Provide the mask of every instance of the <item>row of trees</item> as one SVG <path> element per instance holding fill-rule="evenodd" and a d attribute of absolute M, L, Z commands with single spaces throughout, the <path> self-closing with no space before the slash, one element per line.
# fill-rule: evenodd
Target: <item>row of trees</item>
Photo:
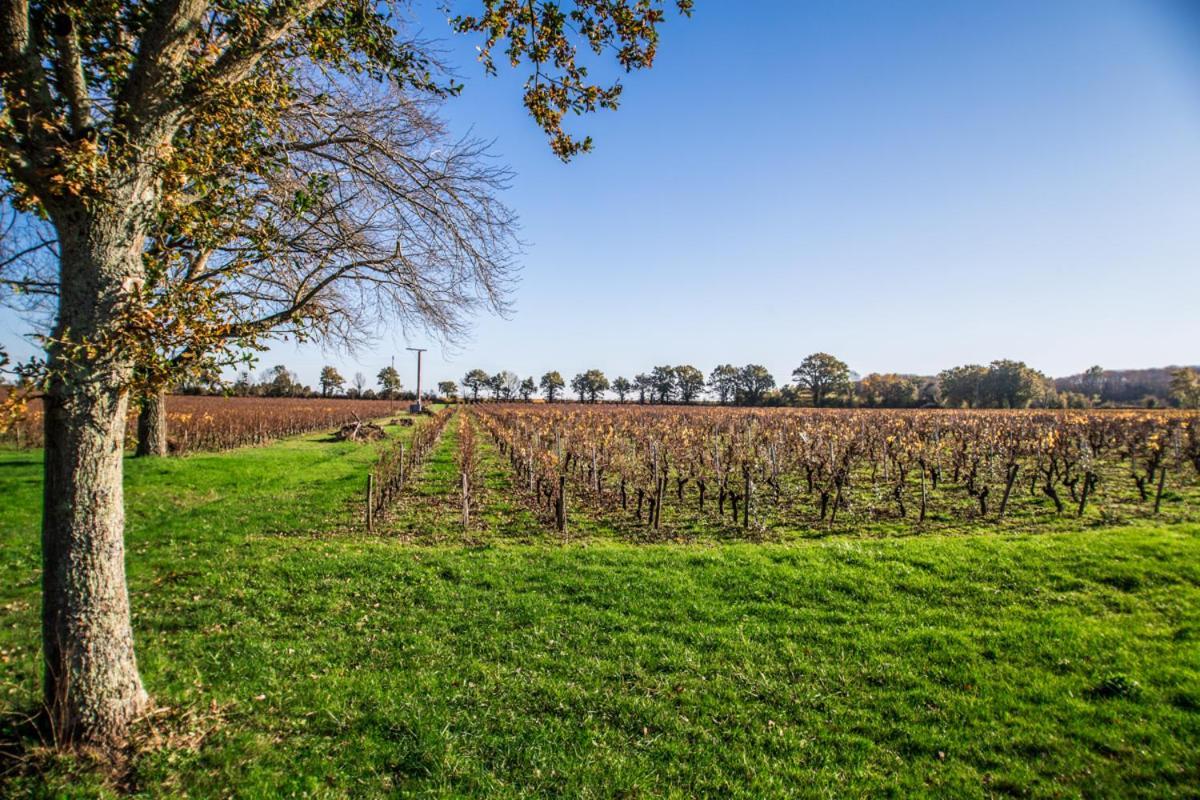
<path fill-rule="evenodd" d="M 778 387 L 775 378 L 763 365 L 718 365 L 706 376 L 693 365 L 663 365 L 629 379 L 620 376 L 610 381 L 600 369 L 590 369 L 575 375 L 568 384 L 558 371 L 547 372 L 537 381 L 531 377 L 523 379 L 506 370 L 492 376 L 482 369 L 471 370 L 461 382 L 472 400 L 479 400 L 481 392 L 495 401 L 530 400 L 540 392 L 549 403 L 561 398 L 568 386 L 581 402 L 597 402 L 611 393 L 620 402 L 689 404 L 709 397 L 721 405 L 908 408 L 915 407 L 986 408 L 1087 408 L 1099 404 L 1099 396 L 1060 390 L 1050 378 L 1020 361 L 1001 359 L 984 366 L 975 364 L 953 367 L 931 377 L 875 372 L 859 379 L 843 361 L 827 353 L 813 353 L 793 370 L 791 383 Z M 1174 404 L 1186 408 L 1200 407 L 1200 373 L 1190 367 L 1175 371 L 1170 395 Z M 457 387 L 451 382 L 438 385 L 444 395 L 455 396 Z"/>
<path fill-rule="evenodd" d="M 405 394 L 399 372 L 390 365 L 379 370 L 373 383 L 360 371 L 348 382 L 336 367 L 327 365 L 320 372 L 317 390 L 301 382 L 297 374 L 285 365 L 279 364 L 267 369 L 256 377 L 249 371 L 240 372 L 232 384 L 226 384 L 218 372 L 202 372 L 178 383 L 173 389 L 180 394 L 228 394 L 245 397 L 345 397 L 359 399 L 404 399 Z"/>
<path fill-rule="evenodd" d="M 508 370 L 492 375 L 480 369 L 471 370 L 461 382 L 470 400 L 480 400 L 480 394 L 497 401 L 530 400 L 539 394 L 551 403 L 561 398 L 569 388 L 581 402 L 597 402 L 611 394 L 620 402 L 689 404 L 707 397 L 722 405 L 757 406 L 820 406 L 895 408 L 929 407 L 982 408 L 1090 408 L 1101 404 L 1101 394 L 1062 389 L 1039 372 L 1018 361 L 999 360 L 987 365 L 965 365 L 945 370 L 932 378 L 892 373 L 873 373 L 856 380 L 845 363 L 823 352 L 807 357 L 793 372 L 793 383 L 777 388 L 773 375 L 762 365 L 719 365 L 706 376 L 693 365 L 659 366 L 630 380 L 622 376 L 609 380 L 599 368 L 576 374 L 568 383 L 558 371 L 547 372 L 539 379 L 523 378 Z M 334 365 L 321 368 L 318 390 L 301 383 L 294 371 L 278 364 L 255 377 L 248 371 L 242 372 L 231 386 L 224 386 L 218 373 L 202 374 L 178 385 L 175 390 L 185 394 L 228 393 L 250 397 L 342 397 L 366 399 L 406 399 L 414 395 L 405 391 L 398 371 L 390 365 L 379 370 L 373 383 L 360 371 L 348 382 Z M 1138 405 L 1170 404 L 1183 408 L 1200 408 L 1200 372 L 1193 368 L 1173 369 L 1166 397 L 1146 397 Z M 455 381 L 441 381 L 428 395 L 457 400 L 461 389 Z M 1097 366 L 1084 375 L 1102 373 Z"/>
<path fill-rule="evenodd" d="M 385 399 L 397 399 L 402 395 L 403 387 L 399 372 L 392 366 L 383 367 L 376 375 L 377 392 L 371 387 L 365 375 L 360 372 L 355 373 L 348 389 L 344 389 L 346 381 L 334 366 L 324 366 L 320 374 L 319 382 L 322 397 L 336 396 L 343 393 L 350 397 L 359 398 L 379 397 Z"/>
<path fill-rule="evenodd" d="M 706 376 L 694 365 L 659 366 L 630 380 L 621 375 L 611 380 L 600 369 L 589 369 L 566 381 L 558 371 L 549 371 L 537 379 L 504 370 L 493 375 L 476 368 L 466 374 L 460 383 L 468 398 L 476 402 L 481 396 L 498 401 L 530 401 L 539 394 L 551 403 L 562 398 L 568 389 L 582 402 L 594 403 L 613 395 L 621 402 L 690 404 L 709 397 L 721 405 L 907 408 L 918 407 L 988 408 L 1087 408 L 1100 404 L 1100 394 L 1060 390 L 1047 376 L 1019 361 L 999 360 L 984 365 L 965 365 L 947 369 L 932 378 L 879 372 L 857 379 L 845 363 L 827 353 L 815 353 L 793 370 L 791 383 L 778 388 L 774 377 L 763 365 L 718 365 Z M 379 371 L 373 383 L 360 371 L 348 382 L 334 366 L 322 367 L 317 391 L 301 383 L 294 372 L 279 364 L 255 378 L 244 371 L 232 385 L 231 393 L 237 396 L 291 397 L 334 397 L 398 399 L 408 398 L 397 370 L 389 365 Z M 1190 367 L 1173 370 L 1169 393 L 1170 404 L 1185 408 L 1200 408 L 1200 372 Z M 194 394 L 221 391 L 218 375 L 180 385 L 179 391 Z M 461 387 L 452 380 L 438 382 L 436 396 L 457 400 Z"/>
<path fill-rule="evenodd" d="M 581 402 L 596 402 L 611 391 L 621 403 L 633 398 L 639 403 L 694 403 L 710 393 L 722 404 L 761 405 L 772 399 L 771 404 L 799 404 L 801 389 L 817 405 L 828 405 L 843 386 L 850 386 L 850 370 L 844 363 L 827 354 L 819 353 L 809 357 L 792 373 L 797 388 L 785 387 L 786 393 L 770 397 L 776 386 L 775 379 L 763 365 L 751 364 L 740 367 L 728 364 L 718 366 L 706 377 L 701 370 L 690 364 L 657 366 L 648 372 L 636 374 L 632 380 L 622 376 L 610 380 L 600 369 L 590 369 L 575 375 L 568 384 Z M 539 390 L 548 402 L 555 402 L 569 386 L 558 370 L 547 372 L 537 381 L 530 377 L 523 380 L 507 370 L 492 376 L 481 369 L 473 369 L 464 376 L 462 383 L 472 400 L 478 400 L 481 391 L 496 400 L 531 399 Z"/>
<path fill-rule="evenodd" d="M 559 399 L 568 387 L 577 395 L 580 402 L 596 402 L 611 391 L 621 403 L 634 398 L 640 403 L 692 403 L 702 398 L 706 392 L 712 392 L 722 404 L 733 402 L 748 405 L 760 404 L 775 385 L 775 381 L 764 366 L 752 364 L 744 367 L 724 365 L 718 367 L 706 378 L 701 370 L 692 365 L 660 365 L 645 373 L 639 373 L 631 380 L 621 375 L 611 380 L 600 369 L 590 369 L 575 375 L 568 383 L 558 371 L 549 371 L 536 380 L 531 377 L 523 379 L 506 370 L 491 376 L 483 369 L 473 369 L 464 376 L 462 384 L 472 400 L 478 400 L 482 391 L 495 400 L 530 399 L 539 391 L 549 403 Z M 818 381 L 818 391 L 824 385 Z"/>

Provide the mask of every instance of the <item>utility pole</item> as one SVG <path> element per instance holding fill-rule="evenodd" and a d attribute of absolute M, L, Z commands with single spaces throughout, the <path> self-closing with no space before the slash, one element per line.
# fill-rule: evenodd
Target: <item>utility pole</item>
<path fill-rule="evenodd" d="M 421 390 L 421 372 L 422 354 L 428 349 L 422 348 L 407 347 L 407 350 L 416 352 L 417 356 L 417 373 L 416 396 L 416 401 L 414 405 L 410 410 L 421 413 L 423 409 L 422 405 Z"/>

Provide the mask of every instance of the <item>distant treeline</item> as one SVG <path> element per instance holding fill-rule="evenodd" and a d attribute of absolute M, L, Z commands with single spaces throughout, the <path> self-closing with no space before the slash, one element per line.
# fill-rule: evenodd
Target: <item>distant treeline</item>
<path fill-rule="evenodd" d="M 557 371 L 548 371 L 539 378 L 520 376 L 507 370 L 492 375 L 481 369 L 470 370 L 459 383 L 444 380 L 422 392 L 427 398 L 508 401 L 609 401 L 666 404 L 717 403 L 722 405 L 909 408 L 922 407 L 991 408 L 1200 407 L 1200 374 L 1195 367 L 1170 367 L 1134 370 L 1106 370 L 1097 366 L 1077 375 L 1053 379 L 1020 361 L 1001 359 L 987 365 L 959 365 L 932 376 L 886 373 L 857 376 L 844 361 L 824 352 L 807 356 L 782 385 L 762 364 L 719 365 L 706 374 L 692 365 L 662 365 L 628 378 L 620 376 L 610 379 L 600 369 L 588 369 L 567 380 Z M 402 386 L 399 374 L 391 365 L 380 370 L 372 382 L 360 371 L 348 382 L 333 365 L 322 368 L 318 389 L 303 385 L 287 367 L 280 364 L 255 377 L 246 371 L 231 384 L 223 384 L 214 376 L 175 388 L 181 393 L 202 394 L 220 392 L 246 396 L 412 399 L 415 394 Z"/>
<path fill-rule="evenodd" d="M 550 403 L 569 396 L 586 403 L 607 400 L 655 404 L 708 402 L 746 406 L 1020 408 L 1088 408 L 1110 406 L 1169 407 L 1200 407 L 1200 372 L 1191 366 L 1114 372 L 1096 366 L 1081 374 L 1055 380 L 1019 361 L 1001 359 L 986 365 L 964 365 L 944 370 L 934 377 L 877 372 L 858 378 L 844 361 L 824 352 L 807 356 L 791 373 L 791 380 L 781 385 L 763 365 L 718 365 L 707 376 L 693 365 L 662 365 L 630 378 L 619 376 L 610 380 L 599 368 L 577 373 L 568 383 L 558 371 L 549 371 L 536 380 L 505 371 L 492 375 L 481 369 L 470 370 L 461 381 L 463 395 L 469 400 L 530 401 L 539 396 Z M 457 397 L 460 387 L 445 381 L 438 387 L 444 395 Z"/>

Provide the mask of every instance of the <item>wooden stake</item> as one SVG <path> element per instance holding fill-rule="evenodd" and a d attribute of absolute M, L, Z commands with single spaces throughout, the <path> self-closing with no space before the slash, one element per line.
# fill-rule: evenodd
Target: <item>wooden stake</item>
<path fill-rule="evenodd" d="M 464 471 L 461 475 L 462 493 L 462 522 L 464 529 L 469 526 L 470 518 L 470 484 L 468 474 Z"/>
<path fill-rule="evenodd" d="M 1155 500 L 1154 509 L 1154 514 L 1157 515 L 1160 510 L 1161 499 L 1163 493 L 1167 469 L 1164 465 L 1160 471 Z"/>
<path fill-rule="evenodd" d="M 748 528 L 751 506 L 751 502 L 753 490 L 753 481 L 750 475 L 750 471 L 748 466 L 744 466 L 745 495 L 743 509 L 743 528 Z"/>
<path fill-rule="evenodd" d="M 926 470 L 924 462 L 923 461 L 919 464 L 921 472 L 921 500 L 919 518 L 919 524 L 923 524 L 926 516 L 927 506 Z"/>
<path fill-rule="evenodd" d="M 558 531 L 565 534 L 567 530 L 567 509 L 565 491 L 566 477 L 560 475 L 559 482 L 559 488 L 555 511 L 556 513 L 556 526 Z"/>
<path fill-rule="evenodd" d="M 1007 469 L 1006 485 L 1002 498 L 998 514 L 998 518 L 1004 517 L 1009 498 L 1019 470 L 1019 465 L 1015 463 L 1011 463 Z"/>
<path fill-rule="evenodd" d="M 373 532 L 374 520 L 374 479 L 373 475 L 369 473 L 367 477 L 366 504 L 366 523 L 368 532 Z"/>

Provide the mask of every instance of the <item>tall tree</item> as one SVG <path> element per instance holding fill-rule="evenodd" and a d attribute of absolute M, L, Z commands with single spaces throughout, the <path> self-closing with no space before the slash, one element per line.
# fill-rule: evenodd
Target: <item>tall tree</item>
<path fill-rule="evenodd" d="M 328 397 L 329 395 L 340 391 L 345 383 L 345 380 L 334 366 L 324 366 L 321 371 L 319 381 L 323 397 Z"/>
<path fill-rule="evenodd" d="M 352 386 L 356 397 L 361 397 L 368 386 L 368 381 L 365 375 L 361 371 L 356 372 L 352 380 Z"/>
<path fill-rule="evenodd" d="M 638 400 L 639 404 L 645 404 L 647 401 L 647 394 L 653 391 L 653 381 L 650 375 L 644 373 L 640 373 L 635 376 L 634 385 L 638 393 Z"/>
<path fill-rule="evenodd" d="M 704 391 L 705 385 L 705 378 L 702 372 L 694 366 L 688 365 L 675 366 L 675 384 L 682 402 L 686 404 L 690 403 Z"/>
<path fill-rule="evenodd" d="M 983 382 L 987 375 L 987 368 L 980 365 L 972 364 L 946 369 L 938 374 L 938 385 L 944 404 L 950 407 L 959 408 L 966 406 L 970 408 L 980 407 L 983 402 Z"/>
<path fill-rule="evenodd" d="M 381 369 L 377 376 L 377 381 L 380 388 L 380 395 L 387 399 L 394 399 L 403 388 L 400 376 L 397 370 L 390 365 Z"/>
<path fill-rule="evenodd" d="M 845 363 L 833 356 L 826 353 L 815 353 L 805 358 L 799 367 L 793 371 L 793 379 L 800 388 L 808 392 L 814 407 L 824 406 L 833 395 L 850 392 L 850 371 Z"/>
<path fill-rule="evenodd" d="M 736 396 L 739 402 L 748 405 L 756 405 L 760 403 L 766 393 L 774 388 L 776 384 L 774 378 L 764 366 L 756 364 L 748 364 L 740 369 L 738 374 Z"/>
<path fill-rule="evenodd" d="M 650 385 L 657 397 L 657 403 L 664 404 L 670 402 L 673 398 L 677 389 L 675 369 L 669 365 L 655 366 L 650 374 Z"/>
<path fill-rule="evenodd" d="M 458 386 L 455 381 L 445 380 L 438 383 L 438 390 L 440 395 L 450 400 L 456 400 L 458 393 Z"/>
<path fill-rule="evenodd" d="M 1045 394 L 1047 379 L 1042 373 L 1027 366 L 1024 362 L 1003 359 L 994 361 L 990 364 L 984 377 L 981 390 L 987 406 L 998 408 L 1025 408 Z"/>
<path fill-rule="evenodd" d="M 628 394 L 632 391 L 633 385 L 629 380 L 619 375 L 617 378 L 613 379 L 611 387 L 613 391 L 617 394 L 619 402 L 624 403 Z"/>
<path fill-rule="evenodd" d="M 723 405 L 733 400 L 736 396 L 738 387 L 739 369 L 731 364 L 720 365 L 713 369 L 709 376 L 708 384 L 711 391 L 716 394 L 719 402 Z"/>
<path fill-rule="evenodd" d="M 264 374 L 262 382 L 266 388 L 266 395 L 274 397 L 291 397 L 298 394 L 301 386 L 295 373 L 291 371 L 284 365 L 276 365 Z"/>
<path fill-rule="evenodd" d="M 430 78 L 430 60 L 395 34 L 389 5 L 340 0 L 229 0 L 86 0 L 71 4 L 39 0 L 0 0 L 0 190 L 34 219 L 47 219 L 53 228 L 57 265 L 51 279 L 57 321 L 47 340 L 43 394 L 46 452 L 43 527 L 43 615 L 44 696 L 59 740 L 115 748 L 150 702 L 136 666 L 124 567 L 121 457 L 129 395 L 143 371 L 161 359 L 161 330 L 194 340 L 197 357 L 209 357 L 218 338 L 236 344 L 256 337 L 262 329 L 239 330 L 242 319 L 222 288 L 247 262 L 236 257 L 212 270 L 196 258 L 180 269 L 194 281 L 164 282 L 174 257 L 153 251 L 162 218 L 187 227 L 189 241 L 203 240 L 205 229 L 220 229 L 230 207 L 240 219 L 239 178 L 284 169 L 294 153 L 281 117 L 306 80 L 323 78 L 330 87 L 362 77 L 441 94 L 453 89 Z M 648 67 L 655 56 L 663 0 L 582 0 L 567 5 L 483 0 L 484 14 L 454 19 L 458 31 L 483 33 L 482 59 L 493 72 L 492 51 L 500 47 L 511 64 L 534 64 L 524 103 L 563 159 L 590 146 L 562 130 L 566 114 L 617 106 L 620 88 L 590 84 L 585 65 L 576 62 L 577 41 L 596 53 L 613 51 L 626 70 Z M 461 293 L 446 289 L 477 282 L 432 279 L 399 249 L 393 271 L 372 278 L 371 263 L 344 263 L 304 284 L 283 313 L 297 319 L 315 312 L 306 300 L 343 281 L 369 294 L 391 279 L 405 308 L 417 312 L 444 299 L 451 310 Z M 320 175 L 292 193 L 301 210 L 326 192 Z M 46 288 L 39 276 L 19 276 L 7 285 Z M 229 183 L 213 169 L 227 164 L 238 169 Z M 287 265 L 278 261 L 268 277 L 285 277 Z M 680 11 L 690 11 L 690 0 L 677 0 Z"/>
<path fill-rule="evenodd" d="M 514 398 L 519 390 L 520 386 L 520 378 L 514 373 L 508 370 L 503 370 L 491 378 L 490 383 L 495 398 L 501 400 L 510 400 Z"/>
<path fill-rule="evenodd" d="M 533 394 L 535 394 L 537 390 L 537 385 L 533 377 L 528 377 L 521 381 L 519 391 L 522 401 L 529 402 Z"/>
<path fill-rule="evenodd" d="M 553 403 L 559 391 L 565 389 L 565 383 L 560 373 L 556 371 L 549 371 L 542 376 L 540 380 L 540 388 L 545 395 L 548 402 Z"/>
<path fill-rule="evenodd" d="M 464 388 L 472 393 L 472 400 L 477 401 L 480 390 L 489 388 L 491 383 L 491 377 L 488 373 L 481 369 L 476 368 L 468 372 L 463 378 L 461 382 Z"/>
<path fill-rule="evenodd" d="M 581 403 L 586 400 L 593 403 L 597 401 L 599 395 L 609 389 L 609 382 L 603 372 L 597 369 L 590 369 L 574 376 L 571 382 L 571 387 L 578 395 Z"/>
<path fill-rule="evenodd" d="M 578 395 L 579 401 L 581 403 L 585 402 L 588 392 L 588 382 L 585 373 L 577 373 L 571 380 L 570 385 L 571 389 Z"/>
<path fill-rule="evenodd" d="M 586 389 L 589 401 L 593 403 L 597 402 L 598 396 L 609 389 L 610 385 L 608 380 L 604 373 L 598 369 L 589 369 L 584 375 L 586 385 Z"/>

